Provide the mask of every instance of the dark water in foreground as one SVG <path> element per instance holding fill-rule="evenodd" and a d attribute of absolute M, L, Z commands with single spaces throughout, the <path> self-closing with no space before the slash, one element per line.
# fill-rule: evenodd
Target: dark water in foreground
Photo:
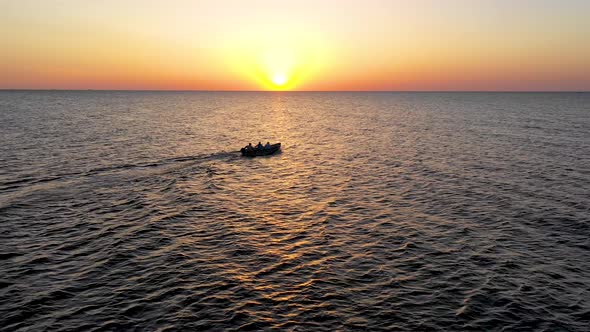
<path fill-rule="evenodd" d="M 489 330 L 589 331 L 590 319 L 590 94 L 396 93 L 164 93 L 142 92 L 0 92 L 0 330 L 13 331 L 73 330 L 290 330 L 313 331 L 356 330 Z M 245 142 L 282 141 L 283 153 L 272 157 L 244 159 L 236 152 Z"/>

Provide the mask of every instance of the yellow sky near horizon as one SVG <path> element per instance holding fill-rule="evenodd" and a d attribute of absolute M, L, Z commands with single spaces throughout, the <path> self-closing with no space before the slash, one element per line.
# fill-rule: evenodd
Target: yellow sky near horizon
<path fill-rule="evenodd" d="M 393 0 L 345 1 L 326 0 L 286 1 L 255 0 L 249 1 L 146 1 L 0 0 L 0 88 L 67 89 L 160 89 L 183 90 L 590 90 L 590 21 L 586 18 L 590 10 L 590 2 L 578 0 L 560 1 L 534 0 L 439 0 L 397 1 Z"/>

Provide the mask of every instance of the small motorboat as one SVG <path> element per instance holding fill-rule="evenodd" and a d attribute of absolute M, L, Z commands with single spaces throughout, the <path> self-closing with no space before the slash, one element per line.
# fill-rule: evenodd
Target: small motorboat
<path fill-rule="evenodd" d="M 240 150 L 242 154 L 242 156 L 252 157 L 261 156 L 271 155 L 275 153 L 280 150 L 281 144 L 282 143 L 277 143 L 261 149 L 253 148 L 249 149 L 245 147 Z"/>

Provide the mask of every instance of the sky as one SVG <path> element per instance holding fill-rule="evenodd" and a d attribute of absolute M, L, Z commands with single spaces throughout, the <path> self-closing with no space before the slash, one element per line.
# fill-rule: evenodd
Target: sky
<path fill-rule="evenodd" d="M 364 91 L 590 91 L 590 0 L 307 0 L 229 0 L 207 1 L 170 0 L 164 1 L 150 0 L 0 0 L 0 89 L 243 90 Z"/>

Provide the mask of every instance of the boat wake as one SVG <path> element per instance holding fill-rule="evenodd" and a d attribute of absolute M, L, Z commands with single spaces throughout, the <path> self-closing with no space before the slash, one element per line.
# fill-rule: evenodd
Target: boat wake
<path fill-rule="evenodd" d="M 93 168 L 86 171 L 76 172 L 68 172 L 52 174 L 45 174 L 41 176 L 33 174 L 28 175 L 24 175 L 16 179 L 4 181 L 0 181 L 0 194 L 5 197 L 0 196 L 0 209 L 5 198 L 34 191 L 48 187 L 55 187 L 57 183 L 67 184 L 73 181 L 80 180 L 90 177 L 113 173 L 164 167 L 170 166 L 189 165 L 193 166 L 197 164 L 212 161 L 220 161 L 231 162 L 240 158 L 239 151 L 222 151 L 214 153 L 183 156 L 133 163 L 116 164 Z"/>

